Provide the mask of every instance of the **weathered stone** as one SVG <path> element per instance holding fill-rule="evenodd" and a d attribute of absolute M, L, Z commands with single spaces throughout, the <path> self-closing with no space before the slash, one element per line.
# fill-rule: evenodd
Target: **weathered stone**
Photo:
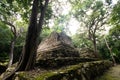
<path fill-rule="evenodd" d="M 46 39 L 42 41 L 38 48 L 37 53 L 38 51 L 37 59 L 39 59 L 43 58 L 47 59 L 55 57 L 55 58 L 60 57 L 79 57 L 79 53 L 78 52 L 73 46 L 71 38 L 64 33 L 63 32 L 59 33 L 55 32 L 52 32 Z"/>
<path fill-rule="evenodd" d="M 99 59 L 91 58 L 86 58 L 72 57 L 67 57 L 65 58 L 55 58 L 45 59 L 41 59 L 36 62 L 36 66 L 39 66 L 43 68 L 48 68 L 50 69 L 55 68 L 53 69 L 59 68 L 64 66 L 73 65 L 77 64 L 81 62 L 87 62 L 96 61 Z"/>
<path fill-rule="evenodd" d="M 94 54 L 94 51 L 86 48 L 81 48 L 83 49 L 76 49 L 79 51 L 80 55 L 80 57 L 85 58 L 96 58 Z"/>
<path fill-rule="evenodd" d="M 113 63 L 107 60 L 100 60 L 102 61 L 97 61 L 82 63 L 80 63 L 76 65 L 67 66 L 67 67 L 55 70 L 51 70 L 43 73 L 41 74 L 36 72 L 38 71 L 34 71 L 37 73 L 36 74 L 33 72 L 27 72 L 29 71 L 23 72 L 19 72 L 15 73 L 14 79 L 12 80 L 18 80 L 16 79 L 23 80 L 74 80 L 72 79 L 77 80 L 94 80 L 94 78 L 99 76 L 102 75 L 105 70 L 109 69 L 109 66 L 110 68 L 112 64 Z M 32 77 L 31 75 L 32 73 Z"/>

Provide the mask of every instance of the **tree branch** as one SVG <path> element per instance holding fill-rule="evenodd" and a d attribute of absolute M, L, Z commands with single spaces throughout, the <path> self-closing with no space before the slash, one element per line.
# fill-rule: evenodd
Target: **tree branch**
<path fill-rule="evenodd" d="M 5 21 L 1 20 L 4 24 L 9 25 L 11 28 L 11 30 L 14 36 L 17 36 L 16 28 L 12 23 Z"/>

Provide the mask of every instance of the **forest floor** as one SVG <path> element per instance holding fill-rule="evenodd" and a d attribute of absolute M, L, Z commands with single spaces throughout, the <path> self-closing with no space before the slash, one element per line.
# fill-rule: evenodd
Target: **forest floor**
<path fill-rule="evenodd" d="M 100 77 L 99 77 L 96 79 L 94 80 L 120 80 L 120 65 L 118 65 L 111 67 L 111 68 Z"/>

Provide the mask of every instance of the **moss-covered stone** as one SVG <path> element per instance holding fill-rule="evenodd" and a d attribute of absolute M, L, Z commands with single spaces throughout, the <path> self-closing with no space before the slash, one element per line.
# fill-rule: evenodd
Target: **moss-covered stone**
<path fill-rule="evenodd" d="M 28 79 L 30 80 L 30 77 L 29 79 L 28 77 L 25 72 L 16 72 L 14 77 L 13 80 L 28 80 Z"/>
<path fill-rule="evenodd" d="M 102 74 L 99 73 L 99 71 L 105 72 L 104 71 L 105 69 L 103 68 L 106 68 L 107 69 L 109 65 L 110 68 L 111 62 L 107 61 L 97 61 L 95 62 L 89 62 L 82 64 L 84 63 L 81 63 L 77 65 L 74 65 L 66 68 L 68 69 L 64 70 L 63 70 L 61 74 L 59 74 L 54 75 L 50 76 L 47 78 L 45 79 L 48 80 L 57 80 L 55 79 L 59 80 L 63 80 L 63 77 L 66 78 L 68 80 L 73 80 L 75 78 L 79 80 L 79 79 L 82 80 L 86 79 L 87 80 L 91 80 L 97 76 Z M 107 66 L 105 65 L 98 65 L 102 63 L 103 63 L 107 64 Z M 99 67 L 102 67 L 100 66 L 104 66 L 104 67 L 99 69 Z M 60 75 L 61 75 L 63 76 L 61 77 Z M 97 72 L 95 71 L 98 70 Z M 96 66 L 98 67 L 95 67 Z"/>
<path fill-rule="evenodd" d="M 41 60 L 37 61 L 36 66 L 38 66 L 44 68 L 58 68 L 69 65 L 73 65 L 77 64 L 81 62 L 87 62 L 99 60 L 100 59 L 92 58 L 87 58 L 73 57 L 68 57 L 64 58 L 57 58 L 43 59 L 39 59 Z"/>
<path fill-rule="evenodd" d="M 82 63 L 78 63 L 80 64 L 70 66 L 56 70 L 45 72 L 41 74 L 36 75 L 32 75 L 35 76 L 31 78 L 27 72 L 20 74 L 22 73 L 17 73 L 15 76 L 15 78 L 18 78 L 20 80 L 92 80 L 96 77 L 102 74 L 105 70 L 109 68 L 112 64 L 110 61 L 104 60 L 102 61 L 97 61 Z"/>

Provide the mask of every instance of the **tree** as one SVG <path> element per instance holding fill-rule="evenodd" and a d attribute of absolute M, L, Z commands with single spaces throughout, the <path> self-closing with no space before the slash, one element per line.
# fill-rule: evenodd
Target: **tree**
<path fill-rule="evenodd" d="M 120 1 L 118 1 L 116 5 L 115 3 L 115 7 L 114 5 L 111 15 L 111 18 L 110 23 L 115 26 L 119 25 L 120 21 L 120 17 L 119 19 L 120 15 L 119 12 L 120 14 Z"/>
<path fill-rule="evenodd" d="M 2 48 L 0 49 L 0 57 L 3 57 L 5 59 L 7 58 L 7 55 L 8 55 L 7 53 L 9 52 L 9 45 L 11 40 L 11 36 L 12 36 L 12 34 L 9 28 L 4 24 L 2 22 L 0 22 L 0 47 Z M 5 57 L 5 58 L 4 57 Z M 1 59 L 0 59 L 1 60 Z"/>
<path fill-rule="evenodd" d="M 22 10 L 18 7 L 18 5 L 16 1 L 3 0 L 2 2 L 1 0 L 0 9 L 2 12 L 0 12 L 1 16 L 0 14 L 0 21 L 6 25 L 7 26 L 8 26 L 12 33 L 10 46 L 9 59 L 8 67 L 10 67 L 12 65 L 13 61 L 13 54 L 16 40 L 20 35 L 23 27 L 19 26 L 18 23 L 22 23 L 23 24 L 24 23 L 25 25 L 25 22 L 19 21 L 18 20 L 17 16 L 20 16 L 24 14 Z M 20 12 L 18 15 L 18 10 Z"/>
<path fill-rule="evenodd" d="M 112 52 L 114 53 L 116 57 L 116 61 L 119 62 L 120 62 L 120 58 L 119 60 L 120 56 L 120 52 L 119 54 L 120 48 L 119 49 L 120 45 L 120 1 L 118 1 L 117 4 L 114 5 L 111 15 L 111 18 L 110 23 L 112 27 L 109 32 L 108 38 L 109 44 L 112 48 Z"/>
<path fill-rule="evenodd" d="M 87 37 L 86 31 L 83 32 L 80 28 L 80 30 L 78 29 L 79 30 L 76 34 L 72 36 L 73 42 L 73 43 L 75 46 L 75 47 L 79 48 L 83 49 L 81 48 L 86 48 L 91 50 L 91 45 L 92 45 L 91 41 L 88 40 Z"/>
<path fill-rule="evenodd" d="M 108 53 L 111 53 L 115 59 L 118 64 L 120 61 L 119 57 L 120 59 L 120 52 L 119 54 L 120 48 L 119 50 L 120 44 L 119 46 L 120 42 L 120 24 L 119 26 L 120 21 L 119 23 L 120 19 L 119 17 L 120 17 L 119 13 L 120 15 L 120 3 L 118 0 L 117 4 L 114 5 L 112 11 L 110 15 L 110 19 L 109 23 L 111 27 L 110 31 L 109 29 L 109 33 L 110 34 L 106 35 L 106 42 L 108 43 L 109 49 L 110 50 L 107 49 L 106 44 L 104 38 L 101 39 L 104 39 L 100 41 L 99 45 L 99 49 L 103 56 L 103 58 L 108 58 L 106 59 L 111 58 L 111 55 Z"/>
<path fill-rule="evenodd" d="M 46 8 L 48 4 L 48 0 L 45 1 L 45 4 L 42 4 L 42 0 L 41 3 L 40 7 L 42 7 L 41 10 L 41 15 L 40 16 L 38 26 L 37 23 L 37 18 L 38 10 L 37 12 L 38 8 L 38 5 L 39 1 L 34 0 L 33 5 L 31 16 L 30 22 L 27 35 L 26 37 L 26 41 L 25 46 L 23 50 L 23 53 L 22 58 L 20 63 L 19 64 L 21 65 L 17 66 L 20 68 L 17 70 L 29 70 L 33 68 L 34 66 L 35 61 L 34 61 L 36 57 L 36 53 L 38 44 L 38 38 L 42 28 L 44 16 L 45 14 Z"/>
<path fill-rule="evenodd" d="M 20 33 L 18 32 L 20 31 L 17 31 L 16 27 L 10 23 L 8 22 L 3 22 L 9 25 L 10 27 L 11 25 L 11 30 L 13 35 L 13 39 L 12 37 L 10 48 L 12 48 L 10 50 L 9 59 L 8 68 L 11 67 L 11 66 L 13 62 L 13 53 L 15 45 L 15 42 L 17 38 L 18 38 Z"/>
<path fill-rule="evenodd" d="M 73 2 L 73 10 L 74 8 L 73 13 L 75 18 L 79 21 L 80 21 L 82 28 L 83 26 L 86 30 L 88 35 L 88 39 L 92 42 L 93 46 L 94 53 L 96 57 L 100 57 L 99 56 L 97 49 L 97 36 L 98 36 L 100 31 L 104 30 L 104 26 L 102 25 L 105 25 L 107 22 L 107 20 L 109 16 L 110 12 L 107 10 L 110 9 L 110 5 L 107 4 L 106 6 L 102 1 L 96 0 L 97 1 L 92 0 L 88 1 L 84 1 L 84 0 L 80 2 L 81 1 L 76 0 L 76 1 L 69 0 L 71 1 L 72 4 Z M 82 6 L 79 6 L 80 5 Z"/>
<path fill-rule="evenodd" d="M 29 70 L 33 69 L 35 61 L 37 49 L 38 43 L 38 38 L 40 34 L 42 27 L 45 13 L 49 0 L 45 0 L 44 4 L 42 0 L 39 2 L 38 0 L 34 0 L 33 3 L 33 5 L 31 15 L 30 21 L 27 34 L 24 48 L 23 49 L 21 57 L 18 63 L 18 65 L 14 71 L 13 72 L 12 71 L 10 75 L 6 76 L 4 76 L 3 80 L 10 78 L 16 71 L 20 71 Z M 40 8 L 40 14 L 39 21 L 37 24 L 37 16 L 39 12 L 38 13 L 39 6 Z"/>
<path fill-rule="evenodd" d="M 114 26 L 114 27 L 110 29 L 109 35 L 106 37 L 108 37 L 108 41 L 112 51 L 112 53 L 114 56 L 116 60 L 116 62 L 118 62 L 119 64 L 120 60 L 119 57 L 120 59 L 120 52 L 119 54 L 120 48 L 119 49 L 120 45 L 120 26 Z"/>
<path fill-rule="evenodd" d="M 11 66 L 13 62 L 13 54 L 16 40 L 20 35 L 22 30 L 20 29 L 22 29 L 21 27 L 18 31 L 17 28 L 13 23 L 12 23 L 5 20 L 6 21 L 2 20 L 1 20 L 3 23 L 9 26 L 10 26 L 12 34 L 13 34 L 13 37 L 11 41 L 10 48 L 9 59 L 8 68 L 11 67 Z"/>
<path fill-rule="evenodd" d="M 113 64 L 116 65 L 116 62 L 111 49 L 105 37 L 104 38 L 105 42 L 108 49 L 110 53 L 111 57 L 113 61 Z"/>

